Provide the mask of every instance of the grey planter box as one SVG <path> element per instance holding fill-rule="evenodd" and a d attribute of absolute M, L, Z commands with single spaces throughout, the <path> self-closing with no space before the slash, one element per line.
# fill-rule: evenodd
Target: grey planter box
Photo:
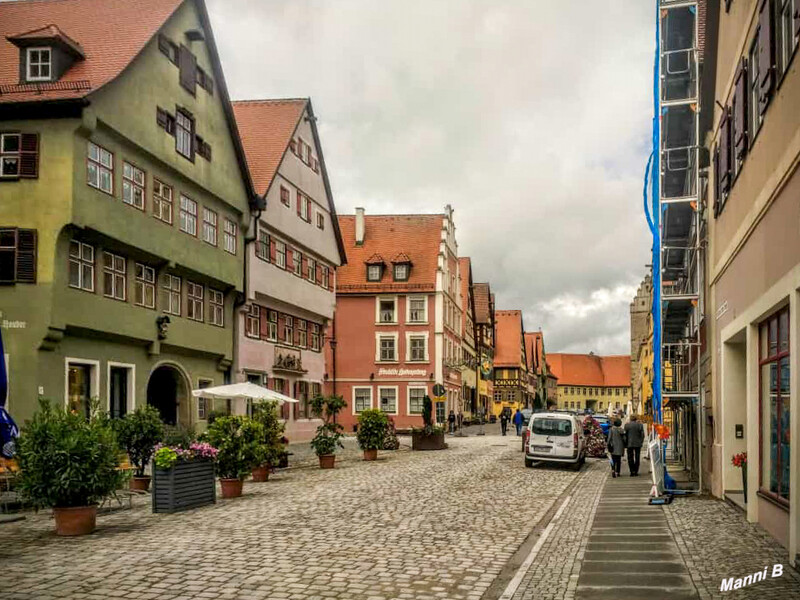
<path fill-rule="evenodd" d="M 216 503 L 216 487 L 214 463 L 210 461 L 177 462 L 171 469 L 153 468 L 152 495 L 152 513 L 170 513 Z"/>

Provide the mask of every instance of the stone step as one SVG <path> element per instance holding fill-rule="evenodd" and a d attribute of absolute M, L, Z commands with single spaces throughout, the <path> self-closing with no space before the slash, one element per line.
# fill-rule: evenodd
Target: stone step
<path fill-rule="evenodd" d="M 690 578 L 684 569 L 682 574 L 669 573 L 667 574 L 649 573 L 643 576 L 634 572 L 624 573 L 591 573 L 581 572 L 578 582 L 578 590 L 583 586 L 614 586 L 618 588 L 626 586 L 635 587 L 651 587 L 651 594 L 654 588 L 660 591 L 666 588 L 684 588 L 694 591 L 694 587 Z M 620 593 L 618 598 L 627 598 L 626 594 Z M 663 595 L 659 597 L 666 598 L 670 596 Z"/>
<path fill-rule="evenodd" d="M 629 574 L 634 577 L 637 574 L 658 574 L 686 574 L 685 564 L 681 562 L 648 561 L 641 557 L 635 561 L 609 561 L 605 560 L 591 561 L 584 560 L 581 569 L 581 577 L 586 573 L 612 573 Z"/>
<path fill-rule="evenodd" d="M 660 542 L 644 541 L 627 541 L 623 543 L 618 542 L 598 541 L 590 541 L 587 545 L 586 550 L 600 552 L 610 551 L 629 552 L 677 552 L 677 547 L 672 540 Z"/>
<path fill-rule="evenodd" d="M 681 562 L 681 556 L 677 551 L 673 552 L 659 551 L 636 551 L 618 550 L 620 551 L 606 550 L 602 551 L 592 550 L 584 553 L 584 561 L 605 561 L 609 562 L 624 561 L 648 561 Z"/>
<path fill-rule="evenodd" d="M 643 542 L 656 543 L 656 542 L 673 543 L 672 537 L 667 534 L 638 534 L 634 533 L 618 534 L 595 533 L 591 531 L 589 539 L 589 543 L 636 543 Z"/>
<path fill-rule="evenodd" d="M 621 587 L 616 586 L 579 586 L 575 593 L 575 599 L 598 600 L 654 600 L 660 598 L 666 598 L 670 600 L 697 600 L 699 596 L 694 588 L 679 587 L 675 588 L 631 587 Z"/>

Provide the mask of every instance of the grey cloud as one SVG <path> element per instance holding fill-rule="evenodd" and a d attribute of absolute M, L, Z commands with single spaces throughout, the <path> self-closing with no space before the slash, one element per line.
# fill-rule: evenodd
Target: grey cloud
<path fill-rule="evenodd" d="M 361 204 L 370 212 L 436 212 L 449 202 L 455 207 L 460 251 L 472 257 L 477 280 L 491 280 L 501 308 L 523 308 L 528 329 L 544 328 L 548 350 L 629 352 L 627 306 L 649 258 L 650 241 L 641 208 L 642 175 L 650 144 L 654 3 L 640 0 L 535 0 L 426 0 L 208 0 L 231 94 L 236 98 L 312 96 L 338 209 L 344 214 Z M 564 301 L 593 309 L 584 315 L 564 310 Z M 610 300 L 597 307 L 597 295 L 609 292 Z"/>

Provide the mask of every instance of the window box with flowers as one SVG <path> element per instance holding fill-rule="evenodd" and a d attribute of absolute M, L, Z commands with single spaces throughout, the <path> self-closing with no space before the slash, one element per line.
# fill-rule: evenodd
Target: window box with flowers
<path fill-rule="evenodd" d="M 152 509 L 153 513 L 170 513 L 215 503 L 216 499 L 215 472 L 215 463 L 218 450 L 209 444 L 193 442 L 185 448 L 178 446 L 158 446 L 154 455 Z"/>

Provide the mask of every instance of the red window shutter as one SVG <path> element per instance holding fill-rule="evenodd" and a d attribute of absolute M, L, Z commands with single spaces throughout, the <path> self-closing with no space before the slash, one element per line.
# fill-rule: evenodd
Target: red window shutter
<path fill-rule="evenodd" d="M 328 286 L 328 290 L 332 291 L 334 289 L 335 269 L 329 269 Z"/>
<path fill-rule="evenodd" d="M 734 148 L 734 162 L 741 159 L 745 156 L 747 149 L 747 139 L 748 135 L 747 126 L 747 70 L 746 59 L 743 58 L 735 79 L 735 83 L 733 105 L 733 133 L 732 137 Z"/>
<path fill-rule="evenodd" d="M 759 16 L 759 32 L 758 47 L 759 75 L 760 79 L 759 84 L 760 89 L 759 96 L 759 109 L 762 114 L 766 111 L 773 85 L 773 80 L 774 74 L 773 69 L 774 49 L 772 25 L 772 4 L 771 0 L 761 0 Z"/>
<path fill-rule="evenodd" d="M 720 207 L 720 202 L 722 194 L 721 189 L 720 176 L 719 143 L 715 149 L 713 158 L 714 174 L 714 198 L 713 209 L 714 217 L 718 216 Z"/>
<path fill-rule="evenodd" d="M 196 94 L 197 72 L 197 61 L 195 56 L 185 45 L 180 45 L 179 64 L 180 73 L 179 78 L 180 85 L 190 92 L 193 96 Z"/>
<path fill-rule="evenodd" d="M 26 229 L 19 229 L 17 238 L 16 277 L 17 282 L 26 283 L 36 283 L 36 264 L 37 234 L 36 230 Z"/>
<path fill-rule="evenodd" d="M 301 208 L 302 202 L 302 194 L 298 191 L 296 196 L 297 208 L 297 215 L 302 217 L 302 212 Z"/>
<path fill-rule="evenodd" d="M 38 178 L 39 154 L 39 133 L 23 133 L 20 137 L 20 177 L 27 178 Z"/>
<path fill-rule="evenodd" d="M 307 276 L 308 268 L 308 259 L 305 257 L 303 257 L 302 262 L 302 270 L 301 277 L 305 277 Z"/>
<path fill-rule="evenodd" d="M 292 271 L 294 268 L 294 258 L 295 252 L 296 251 L 287 249 L 286 258 L 286 266 L 287 270 Z"/>
<path fill-rule="evenodd" d="M 322 280 L 322 270 L 321 266 L 317 265 L 316 267 L 315 278 L 315 282 L 319 284 Z"/>
<path fill-rule="evenodd" d="M 289 146 L 292 153 L 296 153 L 296 142 L 293 138 L 289 143 Z"/>
<path fill-rule="evenodd" d="M 276 259 L 277 250 L 276 249 L 276 244 L 274 239 L 270 238 L 269 243 L 270 260 L 274 263 Z"/>
<path fill-rule="evenodd" d="M 720 177 L 720 191 L 724 194 L 730 189 L 731 177 L 731 148 L 730 131 L 731 125 L 730 112 L 730 108 L 726 106 L 720 127 L 720 139 L 719 143 L 720 153 L 719 159 Z"/>
<path fill-rule="evenodd" d="M 284 420 L 288 420 L 289 418 L 289 404 L 290 403 L 286 402 L 281 406 L 281 416 Z"/>
<path fill-rule="evenodd" d="M 294 338 L 294 344 L 298 346 L 300 345 L 300 319 L 295 319 Z"/>

